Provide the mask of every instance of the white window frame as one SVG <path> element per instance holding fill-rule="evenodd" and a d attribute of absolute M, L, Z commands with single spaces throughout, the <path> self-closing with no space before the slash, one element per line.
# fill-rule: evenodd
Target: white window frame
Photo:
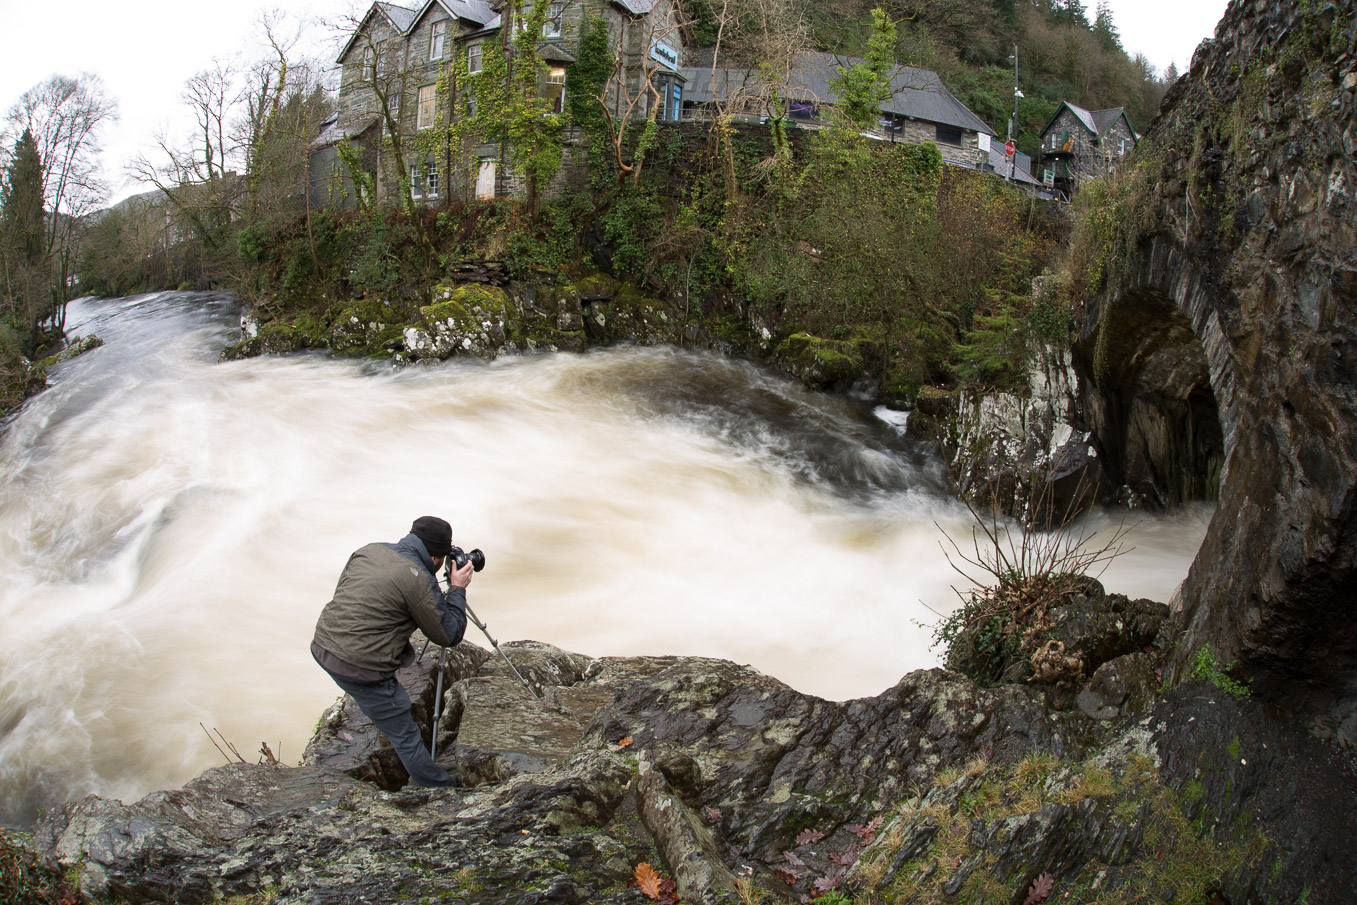
<path fill-rule="evenodd" d="M 566 78 L 566 70 L 564 66 L 552 66 L 548 69 L 546 77 L 546 86 L 559 86 L 560 90 L 559 101 L 560 111 L 553 110 L 551 113 L 564 112 L 565 106 Z"/>
<path fill-rule="evenodd" d="M 437 96 L 436 85 L 431 84 L 418 87 L 417 95 L 416 130 L 422 130 L 434 127 L 436 120 Z"/>
<path fill-rule="evenodd" d="M 479 41 L 468 45 L 467 51 L 468 73 L 473 74 L 481 72 L 483 67 L 483 46 Z"/>
<path fill-rule="evenodd" d="M 562 33 L 563 16 L 565 4 L 560 2 L 552 2 L 549 7 L 547 17 L 543 25 L 542 35 L 546 38 L 560 37 Z"/>
<path fill-rule="evenodd" d="M 447 28 L 447 20 L 440 20 L 433 23 L 431 29 L 429 61 L 441 60 L 445 52 Z"/>
<path fill-rule="evenodd" d="M 425 182 L 426 194 L 432 197 L 439 197 L 439 172 L 436 160 L 431 160 L 426 163 L 425 170 Z"/>

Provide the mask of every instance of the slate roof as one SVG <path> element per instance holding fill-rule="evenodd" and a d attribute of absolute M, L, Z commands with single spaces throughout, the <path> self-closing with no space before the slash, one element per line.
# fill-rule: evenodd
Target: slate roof
<path fill-rule="evenodd" d="M 343 128 L 338 126 L 337 117 L 332 117 L 323 124 L 321 134 L 311 142 L 311 148 L 320 148 L 337 143 L 346 138 L 352 138 L 362 134 L 377 124 L 379 118 L 373 115 Z"/>
<path fill-rule="evenodd" d="M 398 30 L 403 33 L 407 32 L 414 23 L 419 11 L 414 9 L 410 9 L 389 3 L 377 2 L 375 6 L 380 9 Z"/>
<path fill-rule="evenodd" d="M 659 0 L 612 0 L 615 4 L 626 9 L 634 15 L 639 16 L 644 16 L 651 12 L 657 4 Z"/>
<path fill-rule="evenodd" d="M 450 16 L 470 21 L 479 25 L 498 24 L 499 17 L 486 0 L 429 0 L 415 9 L 380 1 L 373 4 L 360 26 L 348 40 L 339 55 L 338 60 L 342 60 L 352 46 L 363 26 L 375 11 L 380 11 L 402 35 L 407 35 L 434 3 L 441 5 Z"/>
<path fill-rule="evenodd" d="M 1101 138 L 1118 118 L 1126 115 L 1124 107 L 1120 107 L 1091 111 L 1069 102 L 1065 100 L 1052 118 L 1042 130 L 1043 136 L 1047 133 L 1058 118 L 1063 109 L 1069 109 L 1088 131 Z M 1130 129 L 1129 116 L 1126 121 Z M 1133 135 L 1137 134 L 1131 129 Z"/>
<path fill-rule="evenodd" d="M 936 72 L 912 67 L 898 66 L 891 81 L 892 95 L 881 106 L 882 111 L 915 119 L 991 135 L 996 134 L 989 126 L 948 92 Z M 839 67 L 862 63 L 859 59 L 812 51 L 802 51 L 795 54 L 787 98 L 793 102 L 833 103 L 838 99 L 828 83 L 839 75 Z M 682 74 L 688 80 L 684 90 L 685 99 L 700 103 L 714 100 L 711 67 L 683 67 Z M 717 95 L 726 96 L 732 89 L 753 81 L 756 76 L 745 68 L 716 68 Z"/>
<path fill-rule="evenodd" d="M 497 15 L 489 3 L 484 0 L 438 0 L 451 15 L 482 24 L 488 22 Z"/>
<path fill-rule="evenodd" d="M 988 163 L 992 167 L 996 174 L 1007 178 L 1013 164 L 1005 153 L 1003 143 L 993 141 L 990 146 Z M 1016 164 L 1015 181 L 1022 183 L 1038 186 L 1042 185 L 1042 181 L 1031 174 L 1031 156 L 1020 151 L 1015 154 Z"/>

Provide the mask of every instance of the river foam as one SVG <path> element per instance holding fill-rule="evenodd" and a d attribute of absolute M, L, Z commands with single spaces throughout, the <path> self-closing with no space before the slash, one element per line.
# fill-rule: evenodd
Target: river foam
<path fill-rule="evenodd" d="M 339 693 L 306 652 L 312 628 L 350 551 L 367 542 L 398 539 L 417 515 L 438 514 L 453 522 L 455 543 L 485 550 L 488 565 L 469 588 L 472 605 L 498 640 L 535 639 L 590 655 L 688 654 L 745 662 L 804 691 L 836 700 L 881 693 L 909 670 L 936 665 L 929 624 L 956 605 L 960 579 L 943 552 L 943 531 L 968 544 L 969 518 L 948 496 L 940 463 L 863 405 L 814 394 L 743 363 L 676 350 L 636 348 L 395 370 L 320 356 L 216 363 L 235 313 L 229 297 L 168 294 L 73 305 L 75 329 L 101 333 L 108 345 L 61 367 L 49 389 L 10 423 L 0 452 L 0 822 L 24 823 L 41 807 L 90 792 L 127 798 L 179 784 L 222 760 L 207 731 L 218 731 L 252 761 L 261 740 L 295 763 L 320 713 Z M 1129 537 L 1138 549 L 1114 563 L 1104 578 L 1110 589 L 1167 600 L 1205 532 L 1208 508 L 1147 521 Z"/>

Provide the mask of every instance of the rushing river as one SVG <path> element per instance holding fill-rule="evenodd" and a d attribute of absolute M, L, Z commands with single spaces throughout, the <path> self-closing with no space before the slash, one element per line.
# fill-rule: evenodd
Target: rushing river
<path fill-rule="evenodd" d="M 943 532 L 969 544 L 967 514 L 947 496 L 943 467 L 929 451 L 904 440 L 892 418 L 849 400 L 819 396 L 748 365 L 704 354 L 638 348 L 404 369 L 315 356 L 216 363 L 239 314 L 230 296 L 169 293 L 70 304 L 69 330 L 104 337 L 106 345 L 52 371 L 52 386 L 9 421 L 0 451 L 0 823 L 27 824 L 37 809 L 92 792 L 127 799 L 179 784 L 222 760 L 206 730 L 218 731 L 253 762 L 261 740 L 295 763 L 321 712 L 339 693 L 306 651 L 316 617 L 350 551 L 369 541 L 399 539 L 419 514 L 448 517 L 457 544 L 485 549 L 488 567 L 473 580 L 468 599 L 498 640 L 535 639 L 590 655 L 693 654 L 745 662 L 806 692 L 837 700 L 878 694 L 911 669 L 937 665 L 930 624 L 956 604 L 960 579 L 943 553 Z M 1184 575 L 1206 529 L 1209 508 L 1141 521 L 1127 540 L 1135 546 L 1101 576 L 1109 589 L 1166 601 Z M 1099 515 L 1104 538 L 1117 526 Z"/>

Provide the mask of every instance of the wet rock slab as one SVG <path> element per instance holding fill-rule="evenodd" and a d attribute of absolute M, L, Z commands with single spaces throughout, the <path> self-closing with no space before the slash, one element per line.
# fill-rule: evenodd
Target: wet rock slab
<path fill-rule="evenodd" d="M 539 701 L 490 654 L 466 644 L 446 664 L 442 759 L 469 784 L 458 790 L 381 790 L 373 776 L 374 743 L 342 701 L 318 732 L 307 757 L 339 764 L 348 738 L 347 770 L 316 762 L 298 767 L 235 765 L 209 771 L 179 791 L 159 792 L 131 805 L 90 796 L 45 816 L 36 845 L 79 876 L 83 892 L 104 900 L 195 903 L 256 894 L 278 903 L 383 903 L 398 901 L 633 903 L 639 894 L 625 884 L 642 860 L 673 877 L 683 903 L 735 903 L 752 890 L 802 902 L 836 890 L 864 895 L 916 887 L 924 900 L 1001 887 L 1019 903 L 1044 872 L 1068 892 L 1102 874 L 1123 888 L 1159 863 L 1147 839 L 1175 831 L 1184 851 L 1205 857 L 1198 834 L 1179 804 L 1195 782 L 1206 790 L 1193 814 L 1221 820 L 1207 840 L 1225 839 L 1241 826 L 1250 859 L 1219 878 L 1229 901 L 1271 901 L 1298 894 L 1307 874 L 1357 854 L 1357 833 L 1337 807 L 1303 848 L 1267 841 L 1253 814 L 1281 824 L 1302 816 L 1268 788 L 1295 774 L 1290 752 L 1304 746 L 1293 737 L 1257 762 L 1246 785 L 1232 780 L 1230 727 L 1243 726 L 1237 745 L 1261 750 L 1278 732 L 1256 706 L 1236 703 L 1205 716 L 1214 688 L 1199 685 L 1176 690 L 1152 712 L 1123 700 L 1114 719 L 1050 710 L 1044 691 L 1025 683 L 987 689 L 944 669 L 914 672 L 878 696 L 839 703 L 807 695 L 746 666 L 700 657 L 591 658 L 541 645 L 504 646 L 543 698 Z M 1351 802 L 1357 782 L 1326 760 L 1324 793 Z M 409 679 L 421 689 L 431 678 L 423 663 Z M 1201 760 L 1199 738 L 1225 759 Z M 1210 769 L 1224 778 L 1207 784 L 1196 771 Z"/>

